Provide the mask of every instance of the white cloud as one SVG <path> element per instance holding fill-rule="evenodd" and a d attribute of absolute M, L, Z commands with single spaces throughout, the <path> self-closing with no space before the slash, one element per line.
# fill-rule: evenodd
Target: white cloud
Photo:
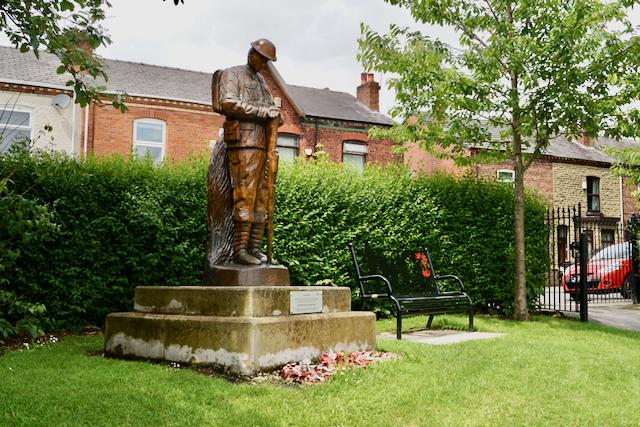
<path fill-rule="evenodd" d="M 381 0 L 330 0 L 316 1 L 276 0 L 256 2 L 252 0 L 220 1 L 208 1 L 186 0 L 184 5 L 174 6 L 172 1 L 148 0 L 113 0 L 106 24 L 114 44 L 97 52 L 105 57 L 209 72 L 244 62 L 251 41 L 261 37 L 269 38 L 276 44 L 278 51 L 277 68 L 288 83 L 314 87 L 325 87 L 354 94 L 362 70 L 356 59 L 360 22 L 365 22 L 383 32 L 391 22 L 410 26 L 412 20 L 407 12 L 388 5 Z M 384 88 L 381 98 L 383 112 L 391 106 L 392 97 Z"/>

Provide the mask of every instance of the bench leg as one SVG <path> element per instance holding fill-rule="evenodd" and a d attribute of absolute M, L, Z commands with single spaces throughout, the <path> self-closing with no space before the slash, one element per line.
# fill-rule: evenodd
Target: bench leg
<path fill-rule="evenodd" d="M 397 318 L 397 339 L 400 340 L 402 339 L 402 316 L 400 312 L 398 312 L 396 316 Z"/>
<path fill-rule="evenodd" d="M 432 328 L 431 327 L 434 316 L 435 315 L 429 315 L 428 321 L 426 327 L 428 329 Z"/>
<path fill-rule="evenodd" d="M 474 332 L 473 317 L 473 307 L 470 307 L 469 310 L 469 330 L 470 332 Z"/>

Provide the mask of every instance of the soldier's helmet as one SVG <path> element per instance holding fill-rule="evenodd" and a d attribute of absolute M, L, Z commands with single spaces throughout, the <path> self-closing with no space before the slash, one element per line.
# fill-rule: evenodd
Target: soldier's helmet
<path fill-rule="evenodd" d="M 272 61 L 276 61 L 276 49 L 274 44 L 270 41 L 266 39 L 262 38 L 251 43 L 252 48 L 260 54 L 266 58 Z"/>

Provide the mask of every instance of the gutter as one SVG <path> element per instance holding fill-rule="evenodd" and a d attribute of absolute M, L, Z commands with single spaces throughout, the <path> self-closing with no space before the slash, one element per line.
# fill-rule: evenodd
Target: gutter
<path fill-rule="evenodd" d="M 211 104 L 206 102 L 196 100 L 168 97 L 157 96 L 157 95 L 146 94 L 128 93 L 120 91 L 107 90 L 100 93 L 112 95 L 122 94 L 127 97 L 136 97 L 154 99 L 188 103 L 207 106 L 211 106 Z M 0 78 L 0 83 L 4 83 L 17 85 L 39 87 L 60 90 L 67 92 L 75 92 L 67 86 L 63 86 L 38 82 L 24 81 Z"/>
<path fill-rule="evenodd" d="M 63 86 L 45 83 L 37 82 L 24 81 L 16 80 L 1 78 L 0 82 L 9 84 L 22 85 L 47 88 L 50 89 L 55 89 L 62 90 L 66 92 L 72 92 L 74 91 L 67 86 Z"/>

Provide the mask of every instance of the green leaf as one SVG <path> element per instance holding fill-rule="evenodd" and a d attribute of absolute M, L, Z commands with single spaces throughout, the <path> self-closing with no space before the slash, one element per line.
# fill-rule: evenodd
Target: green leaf
<path fill-rule="evenodd" d="M 60 4 L 61 11 L 73 11 L 75 7 L 74 8 L 74 4 L 70 1 L 66 0 L 62 0 Z"/>

